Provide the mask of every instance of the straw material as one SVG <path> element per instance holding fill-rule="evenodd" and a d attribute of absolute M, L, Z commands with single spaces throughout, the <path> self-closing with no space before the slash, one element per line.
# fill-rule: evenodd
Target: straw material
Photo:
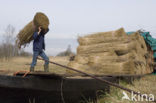
<path fill-rule="evenodd" d="M 80 70 L 84 72 L 86 71 L 90 71 L 91 70 L 89 66 L 90 65 L 86 65 L 78 63 L 74 61 L 70 61 L 72 62 L 69 62 L 68 66 L 78 70 Z M 66 70 L 67 73 L 76 74 L 78 73 L 70 70 Z"/>
<path fill-rule="evenodd" d="M 95 34 L 84 36 L 86 37 L 79 37 L 78 40 L 79 44 L 82 45 L 88 45 L 102 43 L 110 42 L 111 44 L 113 42 L 124 41 L 122 42 L 127 41 L 126 36 L 128 36 L 124 34 L 126 34 L 123 28 L 120 29 L 115 31 L 105 32 L 103 32 Z M 120 37 L 122 38 L 119 38 Z"/>
<path fill-rule="evenodd" d="M 88 61 L 88 57 L 82 55 L 78 55 L 76 56 L 75 57 L 75 61 L 81 64 L 87 64 L 89 60 Z"/>
<path fill-rule="evenodd" d="M 94 34 L 84 36 L 84 38 L 87 37 L 91 38 L 102 37 L 117 37 L 126 36 L 123 28 L 121 28 L 115 31 L 103 32 L 101 32 Z"/>
<path fill-rule="evenodd" d="M 135 46 L 136 46 L 135 42 L 131 42 L 129 43 L 122 44 L 120 43 L 102 43 L 90 45 L 82 46 L 78 46 L 77 51 L 78 54 L 81 54 L 94 53 L 104 52 L 113 51 L 117 52 L 119 55 L 125 54 L 134 49 L 136 49 Z"/>
<path fill-rule="evenodd" d="M 97 58 L 101 58 L 110 57 L 110 56 L 115 57 L 116 55 L 116 57 L 118 56 L 114 53 L 116 52 L 105 52 L 101 53 L 91 54 L 86 55 L 88 54 L 82 55 L 76 55 L 74 61 L 80 64 L 87 64 L 92 62 L 90 61 L 96 61 Z M 96 59 L 93 59 L 94 58 Z"/>
<path fill-rule="evenodd" d="M 115 31 L 105 32 L 93 34 L 78 38 L 79 44 L 80 44 L 77 49 L 77 55 L 74 61 L 71 62 L 67 65 L 69 66 L 77 69 L 91 74 L 102 75 L 107 74 L 111 75 L 116 74 L 143 74 L 151 73 L 153 67 L 150 65 L 152 56 L 151 54 L 148 58 L 146 55 L 150 52 L 147 49 L 147 47 L 143 37 L 137 32 L 134 33 L 130 35 L 128 35 L 125 33 L 123 28 L 122 28 Z M 69 73 L 73 73 L 68 71 L 67 71 Z"/>
<path fill-rule="evenodd" d="M 91 64 L 90 66 L 94 67 L 98 73 L 105 73 L 103 74 L 108 73 L 121 73 L 122 74 L 123 73 L 128 74 L 126 73 L 132 74 L 136 71 L 133 70 L 134 64 L 132 61 L 124 61 L 126 62 L 114 63 L 101 63 Z"/>
<path fill-rule="evenodd" d="M 120 37 L 122 38 L 116 37 L 100 37 L 92 38 L 84 37 L 86 38 L 80 37 L 78 39 L 79 44 L 83 46 L 84 45 L 89 45 L 103 43 L 112 43 L 117 42 L 118 43 L 119 42 L 126 43 L 131 41 L 131 39 L 127 37 Z"/>
<path fill-rule="evenodd" d="M 21 48 L 22 44 L 25 48 L 26 45 L 30 43 L 33 39 L 33 37 L 32 37 L 34 32 L 37 31 L 37 30 L 40 25 L 42 29 L 47 30 L 49 25 L 49 20 L 48 18 L 44 13 L 38 12 L 34 17 L 33 21 L 29 22 L 18 34 L 17 36 L 16 43 L 18 46 L 18 48 Z"/>
<path fill-rule="evenodd" d="M 128 58 L 121 57 L 115 56 L 102 56 L 104 57 L 98 56 L 90 56 L 89 58 L 89 62 L 87 63 L 92 64 L 102 63 L 100 64 L 106 63 L 110 63 L 123 62 L 128 60 Z"/>
<path fill-rule="evenodd" d="M 32 21 L 30 22 L 18 33 L 16 43 L 18 46 L 18 48 L 21 48 L 22 45 L 27 46 L 25 45 L 29 43 L 34 39 L 32 37 L 35 30 L 33 27 L 33 22 Z"/>
<path fill-rule="evenodd" d="M 147 47 L 143 37 L 138 33 L 140 32 L 136 32 L 128 36 L 132 39 L 130 40 L 137 40 L 139 43 L 141 47 L 142 48 L 146 51 L 147 51 Z"/>
<path fill-rule="evenodd" d="M 37 12 L 36 15 L 35 15 L 33 20 L 36 27 L 38 28 L 40 26 L 44 29 L 48 29 L 49 24 L 49 20 L 47 16 L 43 13 L 39 12 Z"/>

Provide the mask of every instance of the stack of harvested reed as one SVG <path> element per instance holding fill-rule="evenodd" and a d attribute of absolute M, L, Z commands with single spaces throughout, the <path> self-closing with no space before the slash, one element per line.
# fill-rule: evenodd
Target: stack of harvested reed
<path fill-rule="evenodd" d="M 98 33 L 81 37 L 78 40 L 79 44 L 80 44 L 77 49 L 77 54 L 74 61 L 70 62 L 68 66 L 84 71 L 89 72 L 89 73 L 98 75 L 107 74 L 111 75 L 112 74 L 146 74 L 152 72 L 152 70 L 149 65 L 150 65 L 147 61 L 151 58 L 147 58 L 144 56 L 148 53 L 147 49 L 146 44 L 143 38 L 138 32 L 134 33 L 131 35 L 127 35 L 124 30 L 123 28 L 122 28 L 115 31 L 105 32 Z M 72 72 L 67 70 L 68 73 L 74 73 L 76 72 Z"/>
<path fill-rule="evenodd" d="M 48 18 L 44 13 L 38 12 L 34 17 L 33 21 L 32 21 L 29 23 L 18 33 L 16 43 L 18 46 L 18 48 L 21 48 L 22 44 L 25 48 L 26 45 L 30 43 L 33 39 L 33 37 L 32 37 L 34 32 L 38 30 L 38 27 L 42 26 L 41 27 L 42 29 L 47 30 L 48 30 L 49 23 L 49 19 Z"/>

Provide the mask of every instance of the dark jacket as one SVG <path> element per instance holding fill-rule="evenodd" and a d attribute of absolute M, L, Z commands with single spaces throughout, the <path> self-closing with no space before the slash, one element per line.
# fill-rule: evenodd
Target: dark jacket
<path fill-rule="evenodd" d="M 36 32 L 34 32 L 33 37 L 34 41 L 33 42 L 33 51 L 39 51 L 39 52 L 43 50 L 44 49 L 45 51 L 45 45 L 44 38 L 44 34 L 41 32 L 38 36 L 38 33 Z"/>

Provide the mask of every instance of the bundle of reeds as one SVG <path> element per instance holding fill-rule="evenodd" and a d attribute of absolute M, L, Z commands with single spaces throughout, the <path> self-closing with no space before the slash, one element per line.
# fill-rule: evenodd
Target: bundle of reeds
<path fill-rule="evenodd" d="M 82 45 L 89 45 L 103 43 L 109 43 L 107 42 L 111 43 L 114 42 L 123 41 L 127 40 L 127 35 L 123 34 L 125 33 L 123 28 L 120 29 L 115 31 L 103 32 L 97 33 L 93 35 L 88 35 L 83 37 L 79 37 L 78 40 L 79 44 Z"/>
<path fill-rule="evenodd" d="M 24 47 L 28 44 L 33 40 L 33 36 L 32 38 L 34 32 L 38 30 L 38 27 L 42 26 L 40 27 L 43 29 L 48 30 L 49 23 L 49 19 L 48 18 L 44 13 L 38 12 L 34 17 L 33 21 L 29 22 L 22 30 L 21 29 L 17 36 L 16 43 L 18 46 L 18 48 L 21 48 L 21 46 L 25 46 Z"/>
<path fill-rule="evenodd" d="M 21 48 L 22 45 L 27 46 L 25 45 L 29 43 L 34 39 L 32 38 L 34 31 L 35 33 L 35 29 L 33 25 L 33 21 L 32 21 L 29 23 L 18 33 L 16 43 L 18 46 L 18 48 Z"/>
<path fill-rule="evenodd" d="M 41 26 L 43 29 L 48 29 L 49 23 L 49 19 L 48 18 L 44 13 L 38 12 L 39 13 L 35 13 L 37 14 L 35 15 L 33 20 L 34 24 L 37 28 Z"/>
<path fill-rule="evenodd" d="M 91 45 L 80 46 L 77 48 L 77 52 L 78 54 L 93 53 L 97 53 L 100 52 L 98 53 L 103 52 L 114 51 L 120 55 L 121 55 L 130 51 L 134 49 L 135 49 L 136 43 L 134 42 L 126 43 L 122 43 L 118 42 L 120 43 L 102 43 Z"/>

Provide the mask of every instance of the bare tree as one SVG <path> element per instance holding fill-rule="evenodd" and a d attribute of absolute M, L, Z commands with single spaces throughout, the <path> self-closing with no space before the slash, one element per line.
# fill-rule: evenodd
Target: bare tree
<path fill-rule="evenodd" d="M 18 51 L 17 46 L 16 48 L 14 41 L 15 43 L 15 27 L 11 26 L 13 25 L 8 25 L 4 31 L 5 31 L 3 35 L 3 41 L 1 46 L 0 47 L 0 51 L 1 55 L 0 53 L 1 57 L 2 57 L 8 60 L 9 58 L 14 56 L 18 54 Z"/>
<path fill-rule="evenodd" d="M 15 36 L 15 27 L 11 25 L 8 25 L 4 31 L 3 37 L 3 41 L 1 45 L 0 46 L 0 58 L 4 58 L 4 59 L 8 60 L 12 57 L 17 56 L 28 56 L 32 54 L 29 53 L 24 51 L 24 49 L 19 50 L 17 44 L 16 46 L 15 39 L 16 39 Z"/>
<path fill-rule="evenodd" d="M 14 43 L 15 39 L 15 27 L 9 24 L 4 31 L 5 31 L 3 35 L 3 43 L 7 44 L 11 44 Z"/>

